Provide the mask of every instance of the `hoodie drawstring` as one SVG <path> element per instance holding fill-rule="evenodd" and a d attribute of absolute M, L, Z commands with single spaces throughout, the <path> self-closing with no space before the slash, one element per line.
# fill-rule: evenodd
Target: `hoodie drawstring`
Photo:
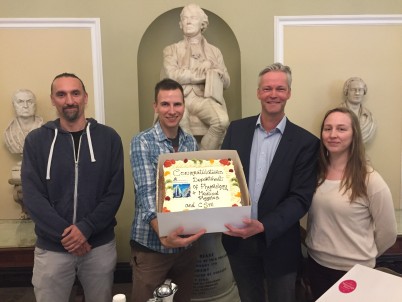
<path fill-rule="evenodd" d="M 87 133 L 89 149 L 91 158 L 91 162 L 95 162 L 96 161 L 93 150 L 92 142 L 90 132 L 90 122 L 88 122 L 87 127 Z"/>
<path fill-rule="evenodd" d="M 50 180 L 50 172 L 52 159 L 54 150 L 54 146 L 58 135 L 58 130 L 59 129 L 55 128 L 55 135 L 52 142 L 48 159 L 46 175 L 46 179 L 49 180 Z M 92 143 L 90 132 L 90 123 L 88 122 L 86 130 L 88 139 L 89 150 L 91 158 L 91 162 L 96 162 L 96 160 L 94 154 Z"/>
<path fill-rule="evenodd" d="M 51 164 L 54 148 L 54 147 L 58 133 L 58 129 L 56 127 L 55 130 L 55 135 L 51 145 L 50 151 L 48 159 L 47 168 L 46 179 L 49 180 L 50 180 L 50 172 Z"/>

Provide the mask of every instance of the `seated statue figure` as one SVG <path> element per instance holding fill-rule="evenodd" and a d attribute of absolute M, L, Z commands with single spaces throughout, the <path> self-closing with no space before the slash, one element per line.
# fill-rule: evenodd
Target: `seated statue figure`
<path fill-rule="evenodd" d="M 12 120 L 6 129 L 4 135 L 5 143 L 10 153 L 15 154 L 21 154 L 22 156 L 25 138 L 28 133 L 32 130 L 39 127 L 43 124 L 43 119 L 40 117 L 35 115 L 36 111 L 36 98 L 32 91 L 25 89 L 19 89 L 13 94 L 12 101 L 13 105 L 16 116 L 16 118 Z"/>
<path fill-rule="evenodd" d="M 344 83 L 343 92 L 344 97 L 345 101 L 341 105 L 341 106 L 347 107 L 353 111 L 359 119 L 360 126 L 363 140 L 364 144 L 368 142 L 373 138 L 376 130 L 376 122 L 373 117 L 371 112 L 365 107 L 364 107 L 362 103 L 367 92 L 367 85 L 361 78 L 357 77 L 351 77 Z"/>
<path fill-rule="evenodd" d="M 167 77 L 175 80 L 183 86 L 185 99 L 185 110 L 183 118 L 180 125 L 185 131 L 197 136 L 202 136 L 200 147 L 201 150 L 208 150 L 219 149 L 221 145 L 229 124 L 229 120 L 225 102 L 222 91 L 230 86 L 230 78 L 228 73 L 220 50 L 216 47 L 208 43 L 202 34 L 206 29 L 208 25 L 208 17 L 202 9 L 196 4 L 189 4 L 184 7 L 180 15 L 180 20 L 179 24 L 184 34 L 184 39 L 174 44 L 167 46 L 163 51 L 163 68 L 161 77 Z"/>

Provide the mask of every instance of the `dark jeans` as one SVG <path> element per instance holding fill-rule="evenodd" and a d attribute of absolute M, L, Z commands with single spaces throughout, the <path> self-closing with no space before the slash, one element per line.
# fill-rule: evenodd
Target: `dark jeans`
<path fill-rule="evenodd" d="M 264 249 L 263 244 L 259 239 L 253 237 L 241 241 L 239 247 L 234 254 L 228 255 L 231 267 L 239 292 L 240 297 L 242 302 L 295 302 L 295 286 L 297 273 L 293 272 L 279 277 L 270 277 L 267 272 L 267 267 L 263 253 Z"/>
<path fill-rule="evenodd" d="M 312 293 L 314 300 L 316 300 L 321 296 L 333 285 L 341 278 L 346 274 L 346 271 L 337 270 L 328 268 L 323 266 L 319 264 L 315 261 L 309 256 L 308 258 L 307 269 L 308 278 L 309 280 Z"/>

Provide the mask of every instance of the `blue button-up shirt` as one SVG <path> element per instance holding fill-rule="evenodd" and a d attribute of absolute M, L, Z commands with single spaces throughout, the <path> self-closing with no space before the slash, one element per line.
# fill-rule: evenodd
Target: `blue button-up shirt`
<path fill-rule="evenodd" d="M 174 150 L 171 142 L 163 132 L 158 121 L 153 127 L 140 133 L 132 139 L 130 149 L 130 158 L 135 190 L 135 215 L 131 230 L 131 239 L 152 250 L 164 253 L 176 253 L 184 249 L 182 248 L 167 249 L 162 245 L 157 234 L 150 225 L 150 221 L 156 218 L 156 206 L 157 202 L 156 191 L 156 184 L 158 156 L 163 153 L 173 153 Z M 198 150 L 197 143 L 194 137 L 184 132 L 179 127 L 179 143 L 178 152 L 188 152 Z"/>
<path fill-rule="evenodd" d="M 252 205 L 251 214 L 251 218 L 258 219 L 258 201 L 269 169 L 285 128 L 287 120 L 285 116 L 283 118 L 276 127 L 276 128 L 268 132 L 261 126 L 261 117 L 259 116 L 256 124 L 250 156 L 249 181 L 248 186 Z"/>

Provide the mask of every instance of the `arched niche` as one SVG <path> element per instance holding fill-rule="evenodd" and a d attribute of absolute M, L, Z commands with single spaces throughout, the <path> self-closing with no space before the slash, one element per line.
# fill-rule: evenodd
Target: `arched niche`
<path fill-rule="evenodd" d="M 149 26 L 142 37 L 139 48 L 137 60 L 138 72 L 138 87 L 140 126 L 140 132 L 152 126 L 153 120 L 153 109 L 152 105 L 154 98 L 154 86 L 160 79 L 160 73 L 163 62 L 163 50 L 166 46 L 177 42 L 183 39 L 183 34 L 179 27 L 180 13 L 183 7 L 179 7 L 164 13 L 155 19 Z M 237 40 L 233 32 L 226 22 L 214 13 L 204 9 L 209 19 L 209 25 L 204 35 L 208 42 L 218 47 L 221 51 L 231 79 L 230 87 L 224 91 L 224 96 L 227 106 L 230 121 L 241 118 L 241 91 L 240 50 Z"/>

